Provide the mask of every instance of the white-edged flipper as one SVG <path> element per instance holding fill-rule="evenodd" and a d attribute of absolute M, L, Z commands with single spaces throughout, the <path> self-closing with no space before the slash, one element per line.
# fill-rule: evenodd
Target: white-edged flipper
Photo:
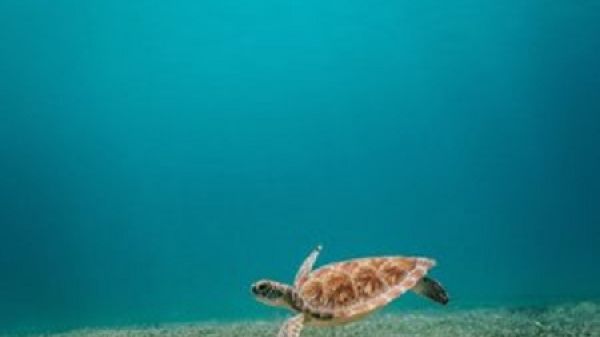
<path fill-rule="evenodd" d="M 312 250 L 299 269 L 296 275 L 294 283 L 295 289 L 299 289 L 306 280 L 308 276 L 312 270 L 315 263 L 319 254 L 322 249 L 322 245 L 318 245 L 317 247 Z"/>
<path fill-rule="evenodd" d="M 304 314 L 299 314 L 293 317 L 292 317 L 285 321 L 285 322 L 280 329 L 277 337 L 299 337 L 300 333 L 302 330 L 304 323 L 304 318 L 305 320 Z"/>

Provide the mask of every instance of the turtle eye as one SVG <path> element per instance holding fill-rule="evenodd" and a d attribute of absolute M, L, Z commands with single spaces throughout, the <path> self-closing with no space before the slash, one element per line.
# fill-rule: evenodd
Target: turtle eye
<path fill-rule="evenodd" d="M 266 283 L 262 283 L 258 285 L 258 289 L 259 291 L 263 291 L 267 290 L 268 287 Z"/>

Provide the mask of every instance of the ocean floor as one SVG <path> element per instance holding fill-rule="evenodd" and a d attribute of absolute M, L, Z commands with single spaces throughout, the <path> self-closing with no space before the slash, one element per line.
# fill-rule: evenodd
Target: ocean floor
<path fill-rule="evenodd" d="M 327 328 L 306 328 L 300 336 L 309 337 L 424 337 L 451 337 L 470 336 L 474 337 L 495 336 L 555 336 L 559 337 L 574 336 L 600 336 L 600 302 L 582 302 L 580 303 L 539 307 L 504 309 L 477 309 L 411 313 L 401 312 L 381 312 L 361 321 L 341 327 Z M 31 334 L 27 337 L 210 337 L 275 337 L 281 320 L 262 321 L 221 324 L 211 323 L 167 324 L 163 326 L 115 328 L 90 328 L 58 333 L 49 333 Z"/>

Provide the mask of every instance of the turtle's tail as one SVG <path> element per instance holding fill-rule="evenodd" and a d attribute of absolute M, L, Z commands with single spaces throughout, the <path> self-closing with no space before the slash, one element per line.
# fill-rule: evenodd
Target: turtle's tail
<path fill-rule="evenodd" d="M 441 304 L 446 305 L 449 301 L 449 297 L 447 293 L 440 283 L 434 279 L 427 277 L 423 277 L 412 290 L 418 294 L 428 298 L 432 300 Z"/>

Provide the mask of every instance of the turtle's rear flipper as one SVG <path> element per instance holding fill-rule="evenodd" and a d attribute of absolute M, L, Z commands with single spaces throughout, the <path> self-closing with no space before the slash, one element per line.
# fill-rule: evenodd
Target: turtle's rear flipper
<path fill-rule="evenodd" d="M 423 277 L 412 290 L 418 294 L 428 298 L 432 300 L 441 304 L 445 305 L 449 302 L 449 298 L 447 293 L 440 283 L 434 279 L 427 277 Z"/>

